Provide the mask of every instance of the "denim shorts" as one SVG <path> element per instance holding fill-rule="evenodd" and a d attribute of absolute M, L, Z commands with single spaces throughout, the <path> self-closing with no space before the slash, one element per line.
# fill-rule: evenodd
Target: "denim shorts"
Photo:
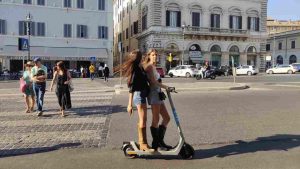
<path fill-rule="evenodd" d="M 160 89 L 158 88 L 151 88 L 150 91 L 148 98 L 148 104 L 151 105 L 163 104 L 164 103 L 161 99 L 160 101 L 159 92 Z"/>
<path fill-rule="evenodd" d="M 147 102 L 146 97 L 147 99 L 148 91 L 146 90 L 142 90 L 144 91 L 135 91 L 134 94 L 133 98 L 133 102 L 135 106 L 143 104 L 146 104 Z"/>

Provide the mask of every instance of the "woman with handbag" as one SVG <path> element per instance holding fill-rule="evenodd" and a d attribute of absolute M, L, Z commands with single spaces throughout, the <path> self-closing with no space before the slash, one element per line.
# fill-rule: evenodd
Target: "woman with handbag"
<path fill-rule="evenodd" d="M 172 148 L 172 147 L 166 144 L 165 145 L 164 138 L 165 134 L 170 118 L 169 114 L 164 103 L 166 96 L 162 91 L 162 88 L 168 90 L 169 90 L 169 87 L 163 84 L 161 80 L 160 76 L 156 69 L 157 53 L 156 49 L 151 49 L 147 54 L 144 60 L 144 68 L 147 74 L 150 85 L 150 92 L 148 98 L 148 102 L 152 109 L 152 124 L 150 128 L 153 139 L 152 144 L 152 148 L 156 150 L 159 148 L 166 150 L 168 150 Z M 162 122 L 160 126 L 159 124 L 159 118 L 160 114 L 162 117 Z"/>
<path fill-rule="evenodd" d="M 29 113 L 33 111 L 34 107 L 35 100 L 35 96 L 33 90 L 31 75 L 31 69 L 34 65 L 35 64 L 30 61 L 28 61 L 25 66 L 25 72 L 24 70 L 22 78 L 25 82 L 25 86 L 24 95 L 25 99 L 26 107 L 25 113 Z"/>
<path fill-rule="evenodd" d="M 65 67 L 64 63 L 61 61 L 56 64 L 57 69 L 54 73 L 52 82 L 51 83 L 50 91 L 52 91 L 54 83 L 56 83 L 56 94 L 60 108 L 60 113 L 62 117 L 64 117 L 66 116 L 65 111 L 65 109 L 70 109 L 72 106 L 71 102 L 71 98 L 70 94 L 69 85 L 71 82 L 71 76 L 69 72 Z"/>
<path fill-rule="evenodd" d="M 146 127 L 147 115 L 147 108 L 146 99 L 148 95 L 149 91 L 149 87 L 146 73 L 143 68 L 142 63 L 142 54 L 139 50 L 135 50 L 130 53 L 126 62 L 122 65 L 121 70 L 123 73 L 124 71 L 123 76 L 127 78 L 127 84 L 129 88 L 129 100 L 127 110 L 130 115 L 132 115 L 133 111 L 132 103 L 133 104 L 134 104 L 137 108 L 139 118 L 138 127 L 137 125 L 138 129 L 139 146 L 140 150 L 150 152 L 154 152 L 154 150 L 149 147 L 147 141 Z"/>

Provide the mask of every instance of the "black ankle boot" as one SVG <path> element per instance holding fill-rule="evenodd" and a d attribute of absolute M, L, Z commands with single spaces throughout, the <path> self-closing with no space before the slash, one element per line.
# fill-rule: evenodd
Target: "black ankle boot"
<path fill-rule="evenodd" d="M 165 145 L 164 138 L 166 130 L 166 127 L 162 125 L 160 125 L 158 131 L 159 147 L 165 148 L 165 149 L 169 150 L 173 148 L 173 147 L 166 144 Z"/>
<path fill-rule="evenodd" d="M 156 152 L 157 150 L 157 149 L 159 146 L 159 141 L 158 128 L 152 127 L 153 126 L 150 127 L 152 138 L 153 138 L 152 145 L 152 150 L 153 148 Z"/>

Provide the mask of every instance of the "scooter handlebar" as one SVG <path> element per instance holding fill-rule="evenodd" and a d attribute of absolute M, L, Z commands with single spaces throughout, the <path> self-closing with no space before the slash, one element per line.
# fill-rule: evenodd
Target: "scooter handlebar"
<path fill-rule="evenodd" d="M 175 91 L 175 87 L 168 87 L 167 90 L 167 92 L 169 92 L 172 93 L 170 92 L 177 93 L 176 89 Z"/>

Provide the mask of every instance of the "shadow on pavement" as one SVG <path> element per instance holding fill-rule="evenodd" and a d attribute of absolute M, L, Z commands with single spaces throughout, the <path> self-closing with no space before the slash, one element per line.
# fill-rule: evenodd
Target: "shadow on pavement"
<path fill-rule="evenodd" d="M 228 145 L 221 147 L 210 149 L 200 150 L 196 150 L 195 153 L 194 159 L 202 159 L 214 157 L 218 157 L 222 158 L 234 155 L 238 155 L 242 154 L 253 153 L 261 151 L 287 151 L 290 149 L 295 148 L 300 146 L 300 135 L 273 135 L 275 136 L 265 137 L 260 137 L 253 141 L 248 141 L 250 142 L 240 140 L 235 142 L 237 143 L 236 144 Z"/>
<path fill-rule="evenodd" d="M 64 148 L 77 147 L 81 145 L 81 143 L 64 143 L 53 146 L 47 147 L 27 148 L 15 149 L 10 149 L 8 150 L 4 149 L 0 150 L 0 158 L 15 156 L 24 155 L 40 153 L 43 153 L 58 150 Z"/>
<path fill-rule="evenodd" d="M 72 114 L 72 113 L 76 113 L 75 114 L 80 116 L 97 115 L 106 115 L 116 113 L 121 113 L 125 111 L 126 112 L 127 107 L 126 107 L 119 105 L 110 105 L 108 106 L 97 106 L 85 107 L 73 108 L 68 111 Z M 112 111 L 110 110 L 113 109 Z"/>

